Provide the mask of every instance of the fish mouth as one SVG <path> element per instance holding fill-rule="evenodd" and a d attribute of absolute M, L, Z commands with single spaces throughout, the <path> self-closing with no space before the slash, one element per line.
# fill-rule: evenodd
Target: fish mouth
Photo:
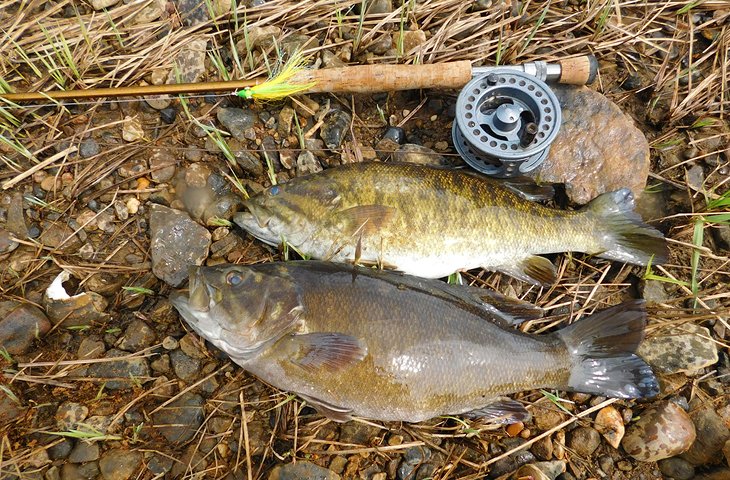
<path fill-rule="evenodd" d="M 189 292 L 188 305 L 191 310 L 199 312 L 209 312 L 212 305 L 219 303 L 222 299 L 222 291 L 206 280 L 201 268 L 193 266 L 189 268 Z"/>
<path fill-rule="evenodd" d="M 235 215 L 233 219 L 235 223 L 255 238 L 263 242 L 273 246 L 278 246 L 280 239 L 269 229 L 269 224 L 272 217 L 271 215 L 257 215 L 249 205 L 250 212 L 240 212 Z"/>

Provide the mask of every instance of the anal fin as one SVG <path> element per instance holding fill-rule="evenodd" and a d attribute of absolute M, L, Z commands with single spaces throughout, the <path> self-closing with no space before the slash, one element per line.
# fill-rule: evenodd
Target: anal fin
<path fill-rule="evenodd" d="M 514 277 L 520 280 L 537 285 L 546 286 L 554 284 L 557 279 L 557 273 L 555 267 L 547 258 L 538 256 L 532 256 L 525 259 L 521 263 L 510 265 L 503 265 L 496 268 L 499 271 Z"/>
<path fill-rule="evenodd" d="M 483 407 L 462 414 L 462 416 L 472 419 L 482 419 L 487 420 L 491 423 L 506 424 L 521 422 L 526 422 L 530 420 L 531 415 L 522 404 L 507 397 L 497 397 Z"/>
<path fill-rule="evenodd" d="M 333 405 L 318 399 L 300 394 L 298 395 L 322 415 L 333 421 L 340 423 L 344 423 L 350 421 L 352 418 L 351 414 L 352 410 L 347 408 L 339 407 Z"/>

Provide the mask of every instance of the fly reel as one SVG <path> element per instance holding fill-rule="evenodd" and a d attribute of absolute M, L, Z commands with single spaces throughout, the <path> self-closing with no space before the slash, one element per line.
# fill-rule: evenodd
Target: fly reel
<path fill-rule="evenodd" d="M 558 99 L 545 82 L 529 74 L 512 68 L 489 68 L 489 73 L 475 78 L 464 87 L 458 97 L 456 107 L 456 118 L 453 124 L 452 135 L 455 148 L 470 166 L 487 175 L 504 178 L 524 175 L 538 167 L 547 156 L 550 145 L 558 133 L 561 122 L 561 112 Z"/>

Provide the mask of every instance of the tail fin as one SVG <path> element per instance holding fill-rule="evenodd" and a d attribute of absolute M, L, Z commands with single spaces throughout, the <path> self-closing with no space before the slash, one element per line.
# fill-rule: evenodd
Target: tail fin
<path fill-rule="evenodd" d="M 647 265 L 650 260 L 654 264 L 661 264 L 667 262 L 669 255 L 668 246 L 661 232 L 643 222 L 640 216 L 634 210 L 634 198 L 631 190 L 625 188 L 603 194 L 592 200 L 586 209 L 598 217 L 598 222 L 606 232 L 606 238 L 603 251 L 597 252 L 591 252 L 603 258 L 634 264 Z"/>
<path fill-rule="evenodd" d="M 565 343 L 573 359 L 572 368 L 567 388 L 571 390 L 620 398 L 643 398 L 656 396 L 659 392 L 658 382 L 650 366 L 634 353 L 644 336 L 646 317 L 643 300 L 635 300 L 604 310 L 561 330 L 556 333 Z"/>

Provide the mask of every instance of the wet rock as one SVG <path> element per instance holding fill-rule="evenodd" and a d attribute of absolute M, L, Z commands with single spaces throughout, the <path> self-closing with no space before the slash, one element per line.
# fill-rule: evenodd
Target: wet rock
<path fill-rule="evenodd" d="M 625 433 L 625 429 L 622 416 L 611 404 L 599 411 L 596 417 L 594 425 L 595 429 L 607 440 L 610 445 L 617 449 L 618 449 L 621 441 Z"/>
<path fill-rule="evenodd" d="M 182 395 L 176 400 L 164 407 L 153 415 L 153 419 L 154 425 L 158 432 L 171 442 L 185 443 L 194 437 L 195 433 L 202 423 L 204 419 L 204 400 L 200 395 L 188 392 Z"/>
<path fill-rule="evenodd" d="M 100 148 L 96 140 L 90 137 L 82 141 L 79 146 L 79 153 L 81 157 L 86 158 L 92 157 L 100 153 Z"/>
<path fill-rule="evenodd" d="M 84 421 L 88 417 L 89 409 L 85 406 L 75 402 L 66 401 L 60 405 L 55 414 L 56 425 L 61 430 L 66 430 L 75 429 L 79 423 Z"/>
<path fill-rule="evenodd" d="M 179 83 L 192 83 L 200 81 L 205 72 L 205 62 L 207 55 L 206 50 L 207 40 L 203 39 L 198 39 L 190 42 L 181 49 L 174 61 L 178 68 L 170 71 L 167 81 L 168 84 Z M 205 2 L 201 3 L 196 0 L 184 0 L 188 2 L 193 2 L 200 6 L 200 8 L 205 8 Z M 179 73 L 180 78 L 176 77 Z"/>
<path fill-rule="evenodd" d="M 299 176 L 311 174 L 316 173 L 322 171 L 322 167 L 321 165 L 313 153 L 307 150 L 300 152 L 297 158 L 296 164 L 297 174 Z"/>
<path fill-rule="evenodd" d="M 587 458 L 590 457 L 600 444 L 600 435 L 595 429 L 588 427 L 579 427 L 570 432 L 568 439 L 568 446 L 583 458 Z"/>
<path fill-rule="evenodd" d="M 173 286 L 180 286 L 187 278 L 187 270 L 189 266 L 202 264 L 208 254 L 211 240 L 210 232 L 206 229 L 192 220 L 189 215 L 184 212 L 159 205 L 152 205 L 150 217 L 152 271 L 158 278 Z"/>
<path fill-rule="evenodd" d="M 603 95 L 587 88 L 555 85 L 553 89 L 562 107 L 562 122 L 559 133 L 551 145 L 547 160 L 530 175 L 548 183 L 565 183 L 567 196 L 575 203 L 584 204 L 602 193 L 628 187 L 639 197 L 644 188 L 649 171 L 649 144 L 639 129 L 634 126 L 632 119 Z"/>
<path fill-rule="evenodd" d="M 144 349 L 154 344 L 156 337 L 155 332 L 143 321 L 135 318 L 128 326 L 125 331 L 124 335 L 117 344 L 118 349 L 134 352 Z"/>
<path fill-rule="evenodd" d="M 352 118 L 350 114 L 341 110 L 332 110 L 327 116 L 321 130 L 321 137 L 328 149 L 336 149 L 340 147 L 344 139 L 347 135 L 349 131 Z"/>
<path fill-rule="evenodd" d="M 45 314 L 38 308 L 28 303 L 22 303 L 14 301 L 0 302 L 0 348 L 4 348 L 10 355 L 18 355 L 26 353 L 30 348 L 34 340 L 46 334 L 51 329 L 51 324 Z"/>
<path fill-rule="evenodd" d="M 692 445 L 689 450 L 682 454 L 680 457 L 697 466 L 719 463 L 722 454 L 721 452 L 725 443 L 730 437 L 730 431 L 723 421 L 723 420 L 711 406 L 704 406 L 690 411 L 690 417 L 694 424 L 697 436 L 695 441 Z"/>
<path fill-rule="evenodd" d="M 644 462 L 651 462 L 675 456 L 688 450 L 696 438 L 695 426 L 689 416 L 682 408 L 671 402 L 662 401 L 647 409 L 642 412 L 638 421 L 629 427 L 621 444 L 625 451 L 635 459 Z"/>
<path fill-rule="evenodd" d="M 123 449 L 116 448 L 105 452 L 99 463 L 101 473 L 104 480 L 127 480 L 133 477 L 140 468 L 142 463 L 143 457 L 142 453 L 135 451 L 130 451 Z"/>
<path fill-rule="evenodd" d="M 43 301 L 49 319 L 55 325 L 61 325 L 65 327 L 83 325 L 106 322 L 110 316 L 104 311 L 108 306 L 107 299 L 95 292 L 83 292 L 70 297 L 63 284 L 70 279 L 70 273 L 63 270 L 54 280 L 45 291 Z"/>
<path fill-rule="evenodd" d="M 674 458 L 663 459 L 658 462 L 658 467 L 664 476 L 674 480 L 691 480 L 695 475 L 695 470 L 693 465 L 679 457 L 672 457 Z"/>
<path fill-rule="evenodd" d="M 100 449 L 97 443 L 91 443 L 80 441 L 73 448 L 67 460 L 72 463 L 84 463 L 97 460 L 100 455 Z"/>
<path fill-rule="evenodd" d="M 61 480 L 95 480 L 99 474 L 99 468 L 97 462 L 90 462 L 85 464 L 79 465 L 71 463 L 66 463 L 62 466 L 61 475 Z"/>
<path fill-rule="evenodd" d="M 142 358 L 132 358 L 123 360 L 91 364 L 88 368 L 87 372 L 87 376 L 93 378 L 110 379 L 106 381 L 105 388 L 111 390 L 123 390 L 130 389 L 138 383 L 143 383 L 150 379 L 150 370 L 146 359 Z M 104 358 L 113 358 L 129 356 L 131 353 L 116 349 L 112 349 L 105 353 Z"/>
<path fill-rule="evenodd" d="M 249 110 L 240 108 L 220 108 L 216 115 L 218 120 L 234 138 L 240 139 L 244 138 L 244 131 L 252 127 L 253 127 L 256 121 L 256 114 Z"/>
<path fill-rule="evenodd" d="M 382 140 L 389 140 L 399 145 L 404 145 L 406 138 L 406 134 L 403 128 L 399 127 L 392 127 L 392 126 L 387 129 L 382 138 Z"/>
<path fill-rule="evenodd" d="M 3 388 L 0 392 L 0 427 L 21 419 L 25 413 L 26 409 L 14 393 L 12 397 Z"/>
<path fill-rule="evenodd" d="M 284 465 L 278 465 L 269 473 L 268 480 L 302 480 L 306 479 L 319 480 L 339 480 L 341 477 L 332 471 L 309 462 L 305 461 L 299 461 L 295 464 L 291 463 Z"/>
<path fill-rule="evenodd" d="M 445 158 L 433 150 L 423 146 L 412 144 L 406 144 L 401 146 L 398 150 L 394 152 L 393 157 L 394 161 L 412 163 L 424 165 L 441 166 L 446 164 Z"/>
<path fill-rule="evenodd" d="M 692 323 L 686 323 L 680 326 L 665 330 L 644 340 L 639 347 L 638 354 L 648 362 L 657 373 L 669 374 L 683 372 L 691 375 L 706 367 L 713 365 L 718 362 L 718 352 L 715 342 L 709 341 L 710 333 L 708 329 Z"/>
<path fill-rule="evenodd" d="M 170 359 L 171 365 L 176 375 L 183 381 L 191 381 L 196 379 L 201 369 L 201 364 L 200 360 L 190 357 L 180 350 L 175 350 L 170 353 Z"/>

